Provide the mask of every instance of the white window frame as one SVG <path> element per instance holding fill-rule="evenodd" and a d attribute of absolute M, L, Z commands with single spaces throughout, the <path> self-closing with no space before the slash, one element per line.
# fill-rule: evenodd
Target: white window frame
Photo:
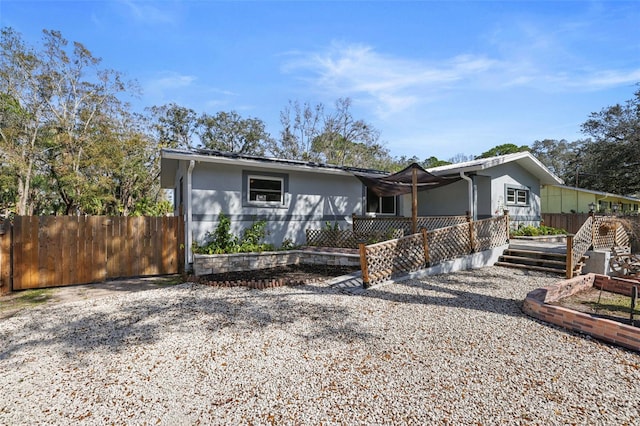
<path fill-rule="evenodd" d="M 509 186 L 506 189 L 506 204 L 514 206 L 526 206 L 530 205 L 529 199 L 530 197 L 530 190 L 527 188 L 521 188 Z"/>
<path fill-rule="evenodd" d="M 246 182 L 247 186 L 246 197 L 246 202 L 253 205 L 276 206 L 280 206 L 284 205 L 285 185 L 284 179 L 280 177 L 268 176 L 253 174 L 249 174 L 246 176 L 247 180 Z M 278 201 L 254 200 L 251 199 L 251 195 L 252 191 L 251 184 L 252 179 L 256 180 L 269 181 L 276 181 L 280 183 L 280 198 Z M 277 191 L 264 190 L 260 190 L 263 192 L 271 192 L 275 193 Z"/>

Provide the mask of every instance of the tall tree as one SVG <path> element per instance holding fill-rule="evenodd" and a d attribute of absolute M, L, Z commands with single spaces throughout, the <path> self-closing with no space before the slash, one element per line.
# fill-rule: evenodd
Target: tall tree
<path fill-rule="evenodd" d="M 40 94 L 39 77 L 42 73 L 43 64 L 34 50 L 25 45 L 20 35 L 11 28 L 3 28 L 1 32 L 0 47 L 0 162 L 7 164 L 0 171 L 4 175 L 3 180 L 11 179 L 5 174 L 11 174 L 17 186 L 15 193 L 15 209 L 17 214 L 22 215 L 33 213 L 28 203 L 33 178 L 36 172 L 35 163 L 42 150 L 39 140 L 40 130 L 46 119 L 47 104 Z"/>
<path fill-rule="evenodd" d="M 388 151 L 380 141 L 380 132 L 364 120 L 356 120 L 351 113 L 351 100 L 347 98 L 341 98 L 336 101 L 334 112 L 323 117 L 322 132 L 313 139 L 311 148 L 315 157 L 324 162 L 344 166 L 355 166 L 377 168 L 386 168 L 394 162 L 389 155 Z"/>
<path fill-rule="evenodd" d="M 160 147 L 189 149 L 195 146 L 193 139 L 198 129 L 199 121 L 197 113 L 192 109 L 181 106 L 174 103 L 171 103 L 160 106 L 153 106 L 147 109 L 150 115 L 151 130 L 155 137 Z"/>
<path fill-rule="evenodd" d="M 290 101 L 280 114 L 280 120 L 282 127 L 279 144 L 274 144 L 274 146 L 270 151 L 276 156 L 280 158 L 303 160 L 304 161 L 316 160 L 312 151 L 312 142 L 319 135 L 324 112 L 324 107 L 321 103 L 312 106 L 308 103 L 300 104 L 300 101 Z"/>
<path fill-rule="evenodd" d="M 576 169 L 580 174 L 580 168 L 577 156 L 577 151 L 580 145 L 580 141 L 570 142 L 563 140 L 546 139 L 542 140 L 536 140 L 531 146 L 531 153 L 547 167 L 552 172 L 569 184 L 575 183 L 576 173 Z"/>
<path fill-rule="evenodd" d="M 634 97 L 623 104 L 617 104 L 603 109 L 599 112 L 592 113 L 589 118 L 582 126 L 583 133 L 589 135 L 590 139 L 582 144 L 579 151 L 580 163 L 580 176 L 584 176 L 581 186 L 592 189 L 619 193 L 625 195 L 640 194 L 640 175 L 637 171 L 640 166 L 640 89 L 634 93 Z"/>
<path fill-rule="evenodd" d="M 100 139 L 95 137 L 104 127 L 109 125 L 111 119 L 120 112 L 122 105 L 117 96 L 127 90 L 127 84 L 123 82 L 120 73 L 112 70 L 98 68 L 102 60 L 93 55 L 85 46 L 78 42 L 73 42 L 73 48 L 68 52 L 68 42 L 59 31 L 45 31 L 42 74 L 38 75 L 38 86 L 40 93 L 47 106 L 46 139 L 48 172 L 65 206 L 65 214 L 70 214 L 75 209 L 81 209 L 92 198 L 96 183 L 92 178 L 91 170 L 96 159 L 89 156 L 89 152 L 97 152 L 93 145 L 99 143 Z"/>
<path fill-rule="evenodd" d="M 259 118 L 244 118 L 234 111 L 229 112 L 219 112 L 213 116 L 204 113 L 198 120 L 198 128 L 197 132 L 200 137 L 203 147 L 210 149 L 256 155 L 264 155 L 266 148 L 272 145 L 271 137 L 267 131 L 264 123 Z"/>
<path fill-rule="evenodd" d="M 125 82 L 117 71 L 101 68 L 101 61 L 79 42 L 69 43 L 59 31 L 43 30 L 43 45 L 39 50 L 26 46 L 19 35 L 9 27 L 2 30 L 0 57 L 0 171 L 3 181 L 16 181 L 15 210 L 17 214 L 85 213 L 126 212 L 123 202 L 124 192 L 116 193 L 113 189 L 120 187 L 114 170 L 121 170 L 123 166 L 121 153 L 131 151 L 133 138 L 122 137 L 131 128 L 122 126 L 124 117 L 128 117 L 128 105 L 120 100 L 120 95 L 137 93 L 135 82 Z M 145 140 L 144 147 L 136 145 L 135 152 L 148 162 L 150 157 L 148 138 L 140 138 Z M 140 187 L 145 194 L 153 187 L 147 179 Z M 9 202 L 10 195 L 2 197 L 3 204 Z M 137 170 L 140 181 L 142 175 L 150 172 Z"/>
<path fill-rule="evenodd" d="M 451 164 L 451 162 L 443 160 L 441 160 L 434 156 L 433 156 L 426 158 L 422 163 L 425 168 L 429 168 L 441 166 Z"/>
<path fill-rule="evenodd" d="M 481 159 L 496 156 L 510 154 L 519 152 L 528 151 L 529 147 L 525 145 L 521 146 L 516 145 L 511 143 L 505 143 L 507 144 L 502 144 L 494 147 L 484 152 L 475 158 Z"/>

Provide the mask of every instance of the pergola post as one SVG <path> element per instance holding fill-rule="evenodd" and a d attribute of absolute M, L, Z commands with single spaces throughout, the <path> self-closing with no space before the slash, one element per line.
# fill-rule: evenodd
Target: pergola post
<path fill-rule="evenodd" d="M 412 171 L 412 234 L 417 234 L 417 169 L 414 168 Z"/>

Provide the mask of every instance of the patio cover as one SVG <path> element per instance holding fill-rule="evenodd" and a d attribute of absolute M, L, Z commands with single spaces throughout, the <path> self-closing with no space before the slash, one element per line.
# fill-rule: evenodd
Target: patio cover
<path fill-rule="evenodd" d="M 375 194 L 379 196 L 395 196 L 410 193 L 412 193 L 412 232 L 417 233 L 417 191 L 422 191 L 450 184 L 461 179 L 460 177 L 447 177 L 437 176 L 427 171 L 415 162 L 404 169 L 396 173 L 380 177 L 376 175 L 358 172 L 352 173 L 360 180 Z"/>
<path fill-rule="evenodd" d="M 413 163 L 401 171 L 392 174 L 383 176 L 358 172 L 353 172 L 355 176 L 359 179 L 374 193 L 379 196 L 395 196 L 409 193 L 413 191 L 414 187 L 417 191 L 421 191 L 447 185 L 462 179 L 459 177 L 445 177 L 437 176 L 427 171 L 416 163 Z"/>

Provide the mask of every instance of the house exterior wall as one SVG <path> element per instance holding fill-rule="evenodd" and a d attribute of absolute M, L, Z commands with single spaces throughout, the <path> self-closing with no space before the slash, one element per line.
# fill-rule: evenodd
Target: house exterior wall
<path fill-rule="evenodd" d="M 319 229 L 326 226 L 326 222 L 337 223 L 342 230 L 351 227 L 351 216 L 354 212 L 360 216 L 363 212 L 363 186 L 355 176 L 326 174 L 314 172 L 272 170 L 267 167 L 250 167 L 209 163 L 197 163 L 192 172 L 192 225 L 193 241 L 200 243 L 204 241 L 207 232 L 214 232 L 217 226 L 219 214 L 223 213 L 230 218 L 233 234 L 239 235 L 256 220 L 266 219 L 268 234 L 266 241 L 278 247 L 286 240 L 290 240 L 295 244 L 302 244 L 306 241 L 305 230 L 309 228 Z M 276 206 L 258 206 L 249 204 L 246 199 L 246 183 L 243 184 L 249 174 L 268 177 L 279 177 L 284 179 L 284 204 Z M 179 187 L 180 177 L 186 174 L 186 162 L 181 162 L 176 178 L 176 187 Z"/>
<path fill-rule="evenodd" d="M 491 198 L 492 184 L 490 176 L 483 176 L 477 175 L 472 177 L 474 186 L 475 196 L 477 207 L 476 215 L 478 219 L 490 218 L 490 217 L 494 216 L 494 209 L 492 209 L 492 196 Z"/>
<path fill-rule="evenodd" d="M 462 180 L 444 186 L 424 191 L 418 192 L 418 216 L 440 216 L 465 215 L 469 209 L 468 198 L 468 183 Z M 411 202 L 409 197 L 409 207 Z M 411 215 L 409 208 L 409 216 Z"/>
<path fill-rule="evenodd" d="M 505 209 L 509 211 L 511 223 L 516 227 L 520 225 L 530 225 L 539 226 L 541 218 L 540 193 L 540 183 L 539 179 L 514 162 L 499 165 L 482 171 L 482 175 L 491 177 L 491 208 L 494 216 L 501 214 Z M 526 205 L 517 205 L 507 202 L 507 188 L 523 189 L 528 191 L 528 199 Z"/>

